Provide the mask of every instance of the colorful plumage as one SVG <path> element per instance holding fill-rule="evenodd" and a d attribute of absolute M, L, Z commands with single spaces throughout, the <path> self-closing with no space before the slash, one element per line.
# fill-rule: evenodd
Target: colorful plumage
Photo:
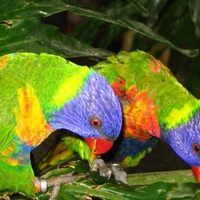
<path fill-rule="evenodd" d="M 13 192 L 21 192 L 29 195 L 33 195 L 40 190 L 38 181 L 33 172 L 30 160 L 30 152 L 49 136 L 54 130 L 61 129 L 66 129 L 75 133 L 86 139 L 86 141 L 92 149 L 93 154 L 101 154 L 107 152 L 111 147 L 114 141 L 120 133 L 122 120 L 121 108 L 118 99 L 104 77 L 101 76 L 93 70 L 86 67 L 76 65 L 60 57 L 43 53 L 39 55 L 31 53 L 13 53 L 1 57 L 0 60 L 0 121 L 1 128 L 0 133 L 0 190 L 7 190 Z"/>
<path fill-rule="evenodd" d="M 138 155 L 142 157 L 148 147 L 154 144 L 153 137 L 161 139 L 167 142 L 180 157 L 191 166 L 198 181 L 200 181 L 199 169 L 200 165 L 200 102 L 185 89 L 176 79 L 167 67 L 147 53 L 141 51 L 129 52 L 121 52 L 116 56 L 109 57 L 105 62 L 98 63 L 93 69 L 102 75 L 105 76 L 120 99 L 123 109 L 124 120 L 123 129 L 123 139 L 118 145 L 115 150 L 115 155 L 113 159 L 118 161 L 127 166 L 133 166 L 137 163 Z M 141 149 L 142 145 L 144 145 L 144 149 Z"/>
<path fill-rule="evenodd" d="M 143 157 L 153 148 L 156 143 L 157 139 L 161 139 L 167 142 L 180 157 L 192 167 L 196 179 L 200 182 L 200 106 L 200 102 L 183 87 L 172 74 L 170 70 L 152 56 L 147 53 L 140 51 L 130 52 L 130 53 L 122 51 L 118 55 L 109 57 L 107 60 L 99 63 L 92 68 L 106 78 L 119 98 L 122 106 L 124 121 L 123 119 L 122 133 L 106 158 L 110 162 L 119 162 L 124 167 L 136 166 Z M 69 143 L 67 138 L 62 138 L 69 148 Z M 81 155 L 81 158 L 88 159 L 88 155 Z M 71 151 L 75 151 L 80 154 L 75 150 L 70 148 Z"/>

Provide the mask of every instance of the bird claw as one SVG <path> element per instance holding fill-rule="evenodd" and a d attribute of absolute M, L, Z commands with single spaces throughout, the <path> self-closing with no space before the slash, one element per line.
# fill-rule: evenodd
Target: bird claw
<path fill-rule="evenodd" d="M 53 189 L 50 197 L 49 200 L 55 200 L 60 190 L 61 185 L 66 184 L 67 184 L 71 183 L 80 178 L 85 176 L 84 174 L 80 174 L 74 175 L 74 172 L 71 173 L 62 175 L 61 175 L 57 177 L 54 177 L 47 179 L 47 183 L 48 187 L 53 187 Z"/>
<path fill-rule="evenodd" d="M 112 173 L 115 179 L 115 180 L 120 181 L 126 184 L 128 184 L 127 179 L 127 173 L 123 170 L 121 169 L 120 164 L 115 164 L 114 162 L 111 166 Z"/>
<path fill-rule="evenodd" d="M 2 194 L 4 195 L 2 196 L 0 196 L 0 199 L 3 200 L 10 200 L 10 194 L 6 192 Z"/>
<path fill-rule="evenodd" d="M 107 166 L 105 162 L 101 159 L 100 158 L 96 158 L 93 162 L 91 166 L 90 171 L 96 171 L 96 172 L 98 171 L 101 177 L 102 176 L 107 178 L 107 180 L 109 180 L 112 174 L 112 172 L 110 168 L 108 167 Z"/>
<path fill-rule="evenodd" d="M 103 160 L 99 158 L 98 158 L 94 160 L 91 166 L 90 171 L 99 171 L 100 176 L 106 177 L 108 181 L 113 174 L 115 180 L 120 181 L 126 184 L 127 184 L 127 173 L 123 170 L 121 168 L 119 164 L 111 164 L 109 168 L 104 161 L 105 160 Z"/>
<path fill-rule="evenodd" d="M 74 172 L 66 174 L 64 174 L 59 176 L 48 178 L 50 179 L 41 178 L 36 181 L 38 181 L 37 184 L 39 183 L 40 185 L 40 192 L 44 194 L 45 193 L 47 192 L 49 186 L 53 188 L 49 200 L 55 200 L 60 191 L 61 185 L 66 184 L 67 184 L 71 183 L 80 178 L 86 176 L 82 174 L 74 175 Z"/>

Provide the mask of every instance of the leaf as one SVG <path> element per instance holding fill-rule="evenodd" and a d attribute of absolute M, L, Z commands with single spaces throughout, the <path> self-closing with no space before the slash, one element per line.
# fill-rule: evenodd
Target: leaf
<path fill-rule="evenodd" d="M 43 52 L 55 54 L 65 57 L 78 57 L 87 56 L 92 57 L 103 58 L 111 55 L 111 52 L 102 49 L 94 48 L 79 41 L 69 36 L 63 35 L 57 27 L 51 25 L 47 25 L 41 22 L 41 18 L 66 10 L 65 5 L 65 1 L 61 0 L 48 2 L 50 1 L 25 1 L 23 0 L 19 1 L 5 0 L 1 0 L 0 3 L 1 4 L 0 11 L 0 55 L 12 52 L 21 51 L 26 51 L 38 53 Z"/>
<path fill-rule="evenodd" d="M 194 23 L 196 30 L 196 34 L 199 38 L 200 36 L 200 16 L 199 18 L 200 14 L 200 1 L 198 0 L 191 0 L 189 1 L 188 2 L 188 3 L 191 15 L 192 20 Z"/>
<path fill-rule="evenodd" d="M 191 170 L 179 170 L 181 171 L 158 172 L 150 173 L 132 174 L 128 175 L 128 179 L 129 185 L 124 184 L 111 179 L 109 181 L 105 181 L 105 178 L 100 177 L 97 173 L 94 173 L 95 176 L 86 176 L 86 178 L 81 178 L 70 184 L 62 185 L 61 190 L 57 199 L 67 199 L 71 200 L 78 199 L 93 199 L 97 198 L 107 200 L 111 200 L 115 199 L 117 194 L 118 200 L 125 200 L 132 199 L 136 200 L 157 199 L 161 200 L 174 199 L 180 200 L 197 199 L 200 197 L 200 184 L 196 182 Z M 79 173 L 86 173 L 84 162 L 76 161 L 71 163 L 69 168 L 63 169 L 63 172 L 66 170 L 71 172 L 72 168 L 73 170 Z M 41 195 L 39 197 L 40 200 L 44 198 L 44 195 Z M 83 171 L 80 171 L 80 168 L 83 168 Z M 58 175 L 63 173 L 56 173 Z"/>
<path fill-rule="evenodd" d="M 65 168 L 52 170 L 52 172 L 47 173 L 44 177 L 48 179 L 53 176 L 55 177 L 60 175 L 69 173 L 73 171 L 77 174 L 85 174 L 85 178 L 80 178 L 72 183 L 62 185 L 59 194 L 57 198 L 59 200 L 65 199 L 72 200 L 83 200 L 90 199 L 111 200 L 116 199 L 116 195 L 118 200 L 145 200 L 149 199 L 156 200 L 168 200 L 166 199 L 175 200 L 187 200 L 191 199 L 196 200 L 200 198 L 200 183 L 196 183 L 196 181 L 191 171 L 192 170 L 186 170 L 163 172 L 146 173 L 136 174 L 132 174 L 128 175 L 128 179 L 129 185 L 118 182 L 113 179 L 106 181 L 102 182 L 102 179 L 97 173 L 95 178 L 88 176 L 84 163 L 80 161 L 75 161 L 70 163 L 70 165 Z M 45 194 L 38 194 L 38 200 L 48 200 L 50 195 L 51 189 Z M 10 199 L 27 199 L 27 197 L 19 195 L 13 195 Z"/>
<path fill-rule="evenodd" d="M 139 11 L 142 15 L 146 16 L 150 15 L 149 14 L 148 10 L 141 4 L 137 2 L 139 1 L 133 0 L 129 0 L 135 8 L 135 9 Z"/>
<path fill-rule="evenodd" d="M 175 200 L 179 200 L 198 199 L 200 196 L 199 183 L 190 182 L 191 174 L 192 173 L 187 170 L 182 171 L 170 172 L 165 172 L 155 173 L 153 178 L 153 173 L 146 173 L 140 174 L 152 183 L 145 182 L 140 184 L 128 185 L 118 182 L 112 179 L 111 180 L 100 185 L 95 183 L 92 178 L 86 179 L 82 178 L 70 184 L 63 185 L 61 190 L 57 199 L 67 199 L 71 200 L 76 199 L 96 199 L 96 198 L 104 200 L 111 200 L 116 199 L 116 195 L 118 200 L 128 200 L 132 199 L 137 200 L 155 199 L 164 200 L 171 199 Z M 183 173 L 187 176 L 183 182 L 180 182 L 176 179 L 177 175 L 183 177 Z M 168 176 L 168 181 L 161 180 L 160 177 Z M 137 174 L 133 175 L 137 177 Z M 152 182 L 151 178 L 154 179 Z M 172 179 L 169 181 L 170 177 Z M 156 181 L 155 177 L 157 177 Z"/>
<path fill-rule="evenodd" d="M 92 47 L 72 37 L 62 34 L 58 28 L 54 26 L 45 24 L 41 22 L 41 19 L 56 13 L 69 10 L 78 15 L 94 18 L 132 30 L 151 38 L 168 46 L 179 51 L 188 56 L 192 57 L 198 54 L 197 48 L 192 50 L 179 48 L 163 37 L 156 33 L 148 26 L 139 22 L 124 18 L 118 15 L 114 15 L 111 11 L 110 13 L 98 12 L 75 5 L 69 4 L 64 4 L 69 1 L 59 0 L 52 0 L 50 4 L 49 1 L 30 1 L 20 0 L 16 1 L 8 0 L 1 0 L 0 15 L 0 40 L 1 44 L 0 49 L 0 55 L 12 52 L 21 51 L 29 51 L 38 53 L 43 52 L 56 54 L 65 57 L 80 57 L 85 56 L 99 58 L 104 58 L 112 54 L 111 52 L 101 49 Z"/>
<path fill-rule="evenodd" d="M 148 19 L 148 23 L 150 26 L 154 26 L 157 20 L 158 20 L 158 16 L 160 12 L 165 5 L 168 0 L 150 0 L 149 5 L 149 12 L 150 14 Z"/>
<path fill-rule="evenodd" d="M 186 182 L 196 183 L 196 180 L 191 170 L 179 170 L 174 171 L 170 171 L 156 172 L 145 173 L 129 174 L 128 177 L 128 183 L 131 185 L 147 185 L 160 181 L 175 183 L 188 183 Z"/>
<path fill-rule="evenodd" d="M 67 4 L 66 7 L 66 9 L 78 15 L 81 15 L 89 17 L 94 18 L 118 25 L 128 29 L 133 30 L 148 37 L 153 39 L 166 45 L 188 56 L 193 57 L 197 55 L 198 53 L 198 49 L 182 49 L 176 46 L 166 39 L 153 31 L 150 27 L 142 23 L 132 20 L 127 19 L 122 17 L 116 19 L 114 15 L 111 14 L 113 13 L 102 13 L 85 8 Z"/>

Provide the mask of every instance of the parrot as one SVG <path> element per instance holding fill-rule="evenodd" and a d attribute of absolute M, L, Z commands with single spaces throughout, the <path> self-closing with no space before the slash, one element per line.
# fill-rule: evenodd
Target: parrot
<path fill-rule="evenodd" d="M 120 100 L 123 108 L 123 137 L 121 141 L 117 146 L 115 150 L 115 154 L 112 159 L 121 163 L 125 166 L 135 166 L 138 162 L 148 150 L 148 146 L 153 147 L 154 145 L 154 139 L 160 139 L 168 143 L 178 156 L 182 158 L 186 163 L 190 165 L 197 181 L 200 182 L 200 101 L 197 99 L 184 88 L 173 75 L 171 71 L 158 60 L 149 54 L 145 52 L 137 50 L 138 51 L 129 52 L 121 51 L 118 55 L 109 57 L 106 61 L 98 63 L 93 69 L 102 75 L 105 76 Z"/>
<path fill-rule="evenodd" d="M 169 69 L 158 60 L 148 53 L 140 50 L 131 52 L 121 51 L 117 55 L 113 55 L 91 67 L 93 69 L 100 74 L 105 77 L 120 100 L 123 116 L 123 121 L 121 133 L 110 151 L 102 156 L 109 163 L 118 163 L 123 167 L 135 167 L 145 155 L 150 152 L 156 144 L 158 140 L 162 140 L 169 144 L 176 154 L 183 159 L 186 163 L 190 165 L 195 177 L 198 182 L 200 182 L 200 101 L 187 91 L 178 81 Z M 79 154 L 82 159 L 89 160 L 91 151 L 87 147 L 83 140 L 81 143 L 82 147 L 84 143 L 87 150 L 85 155 L 71 147 L 69 138 L 63 136 L 62 142 L 67 146 L 63 149 L 61 155 L 57 154 L 57 159 L 55 155 L 58 150 L 55 149 L 54 156 L 54 160 L 51 158 L 44 160 L 44 164 L 46 160 L 46 166 L 51 165 L 56 165 L 60 160 L 64 161 L 67 156 L 66 152 L 71 152 L 71 156 L 75 152 Z M 80 139 L 74 139 L 78 144 Z M 39 164 L 42 170 L 42 163 Z"/>
<path fill-rule="evenodd" d="M 32 197 L 43 189 L 41 185 L 40 178 L 35 176 L 32 166 L 30 157 L 30 153 L 50 135 L 58 130 L 66 129 L 82 137 L 91 149 L 93 156 L 104 154 L 109 150 L 120 133 L 122 124 L 122 115 L 121 106 L 118 98 L 107 81 L 106 78 L 86 66 L 80 66 L 59 56 L 51 54 L 43 53 L 38 54 L 29 52 L 17 52 L 4 55 L 0 57 L 0 122 L 1 128 L 0 133 L 0 191 L 8 191 L 12 193 L 19 193 Z"/>

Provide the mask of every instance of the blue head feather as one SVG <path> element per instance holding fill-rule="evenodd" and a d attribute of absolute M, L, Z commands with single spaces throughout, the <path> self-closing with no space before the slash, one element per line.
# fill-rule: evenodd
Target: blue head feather
<path fill-rule="evenodd" d="M 191 166 L 200 166 L 200 151 L 199 153 L 194 150 L 194 146 L 195 144 L 200 146 L 200 110 L 197 110 L 193 117 L 190 119 L 188 123 L 179 126 L 175 128 L 174 128 L 166 133 L 162 133 L 162 137 L 173 149 L 181 158 Z"/>
<path fill-rule="evenodd" d="M 120 133 L 122 121 L 122 114 L 121 107 L 119 101 L 117 97 L 108 83 L 105 78 L 101 76 L 95 72 L 92 72 L 84 84 L 77 96 L 73 98 L 70 102 L 66 102 L 63 107 L 59 110 L 53 113 L 53 117 L 50 121 L 50 125 L 55 129 L 66 129 L 71 131 L 83 137 L 92 137 L 99 138 L 112 139 L 116 139 Z M 90 122 L 95 118 L 101 120 L 101 126 L 96 127 L 92 126 Z"/>

